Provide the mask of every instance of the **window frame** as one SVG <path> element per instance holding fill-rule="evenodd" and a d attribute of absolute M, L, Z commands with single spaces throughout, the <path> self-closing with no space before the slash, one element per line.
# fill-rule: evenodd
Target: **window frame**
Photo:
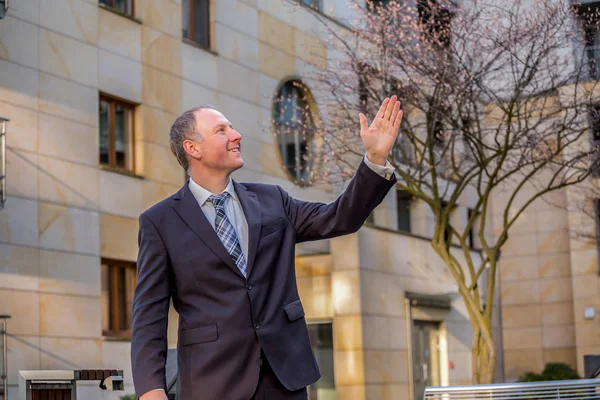
<path fill-rule="evenodd" d="M 121 11 L 117 8 L 116 7 L 116 1 L 118 0 L 107 0 L 111 3 L 109 5 L 99 2 L 99 4 L 103 7 L 109 8 L 111 10 L 123 15 L 131 17 L 135 17 L 135 0 L 129 0 L 130 2 L 130 10 L 129 12 L 125 12 Z"/>
<path fill-rule="evenodd" d="M 108 128 L 109 132 L 109 159 L 108 163 L 101 162 L 99 154 L 100 150 L 100 142 L 98 146 L 98 162 L 101 166 L 131 173 L 135 173 L 135 164 L 136 160 L 135 147 L 135 112 L 136 104 L 116 97 L 101 93 L 99 97 L 99 108 L 101 102 L 105 101 L 109 103 L 109 124 Z M 130 166 L 126 166 L 124 167 L 117 165 L 116 146 L 116 135 L 115 114 L 116 104 L 126 108 L 128 112 L 130 120 L 130 131 L 128 136 L 130 139 L 130 149 L 131 155 Z M 98 128 L 98 136 L 100 139 L 100 125 Z"/>
<path fill-rule="evenodd" d="M 199 42 L 194 39 L 194 35 L 196 20 L 194 17 L 195 6 L 195 0 L 189 0 L 189 4 L 187 17 L 188 21 L 188 35 L 184 36 L 183 27 L 182 25 L 182 35 L 183 39 L 190 41 L 195 44 L 202 48 L 207 49 L 212 49 L 211 42 L 212 42 L 211 27 L 210 0 L 199 0 L 206 2 L 207 11 L 205 20 L 206 22 L 206 43 Z M 183 1 L 182 3 L 182 12 L 184 12 Z M 184 20 L 184 16 L 182 14 L 182 20 Z"/>
<path fill-rule="evenodd" d="M 129 328 L 123 328 L 119 326 L 122 320 L 126 320 L 127 316 L 126 310 L 127 304 L 126 298 L 122 299 L 119 290 L 113 290 L 114 280 L 118 280 L 118 272 L 121 270 L 133 269 L 133 286 L 135 290 L 137 282 L 137 265 L 135 262 L 106 258 L 101 258 L 101 269 L 105 264 L 108 268 L 109 287 L 107 288 L 108 294 L 108 330 L 102 329 L 102 336 L 107 337 L 125 339 L 131 339 L 133 331 Z M 115 323 L 114 315 L 119 315 Z M 125 312 L 125 315 L 118 314 Z M 101 324 L 104 325 L 104 320 Z"/>

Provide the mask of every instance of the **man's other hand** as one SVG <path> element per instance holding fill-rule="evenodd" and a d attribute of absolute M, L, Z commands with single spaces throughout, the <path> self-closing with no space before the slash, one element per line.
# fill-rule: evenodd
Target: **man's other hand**
<path fill-rule="evenodd" d="M 147 392 L 140 397 L 140 400 L 168 400 L 164 390 L 160 389 L 161 390 L 155 390 Z"/>
<path fill-rule="evenodd" d="M 403 114 L 400 108 L 401 103 L 397 99 L 395 95 L 390 98 L 386 98 L 383 102 L 376 116 L 369 127 L 367 120 L 364 114 L 360 113 L 361 133 L 360 133 L 366 152 L 367 158 L 375 164 L 384 165 L 390 151 L 395 144 Z"/>

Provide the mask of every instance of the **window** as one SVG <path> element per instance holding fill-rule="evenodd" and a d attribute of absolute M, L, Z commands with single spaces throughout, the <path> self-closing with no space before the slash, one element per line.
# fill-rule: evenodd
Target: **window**
<path fill-rule="evenodd" d="M 308 6 L 313 9 L 321 11 L 322 9 L 322 7 L 321 0 L 300 0 L 301 3 Z"/>
<path fill-rule="evenodd" d="M 408 85 L 403 84 L 399 79 L 389 75 L 382 76 L 375 68 L 363 62 L 359 62 L 356 67 L 356 71 L 358 80 L 358 87 L 359 111 L 369 117 L 373 118 L 377 113 L 381 103 L 385 97 L 390 97 L 396 94 L 402 101 L 402 108 L 406 114 L 405 104 L 415 95 L 414 90 Z M 393 161 L 408 164 L 414 162 L 415 154 L 414 147 L 409 135 L 404 129 L 405 123 L 403 119 L 397 141 L 393 149 Z"/>
<path fill-rule="evenodd" d="M 600 105 L 596 105 L 591 108 L 590 113 L 590 123 L 592 131 L 592 138 L 593 144 L 600 144 Z"/>
<path fill-rule="evenodd" d="M 365 63 L 359 62 L 356 68 L 358 79 L 359 111 L 365 114 L 374 116 L 378 112 L 381 102 L 386 97 L 390 97 L 393 95 L 397 95 L 399 99 L 406 99 L 414 95 L 411 89 L 407 85 L 403 85 L 399 79 L 387 74 L 382 74 L 375 68 Z"/>
<path fill-rule="evenodd" d="M 133 115 L 134 105 L 105 96 L 101 96 L 99 104 L 99 160 L 100 164 L 125 170 L 132 171 L 134 166 L 133 133 Z"/>
<path fill-rule="evenodd" d="M 590 109 L 589 120 L 590 118 L 591 138 L 591 146 L 596 149 L 596 151 L 600 148 L 600 105 L 595 105 Z M 600 177 L 600 158 L 595 151 L 592 155 L 592 165 L 591 167 L 593 177 Z"/>
<path fill-rule="evenodd" d="M 398 230 L 405 232 L 411 232 L 410 214 L 411 196 L 407 191 L 397 190 L 397 203 L 398 225 Z"/>
<path fill-rule="evenodd" d="M 583 28 L 585 45 L 585 53 L 591 78 L 595 79 L 600 77 L 600 27 L 599 23 L 600 1 L 595 2 L 587 2 L 584 4 L 578 4 L 574 6 L 577 12 L 580 21 Z"/>
<path fill-rule="evenodd" d="M 278 147 L 282 162 L 292 179 L 299 185 L 308 185 L 312 166 L 312 148 L 315 126 L 312 108 L 312 98 L 307 88 L 300 81 L 287 81 L 280 89 L 275 100 L 274 111 L 274 121 Z"/>
<path fill-rule="evenodd" d="M 100 0 L 99 3 L 104 5 L 119 12 L 130 16 L 134 16 L 134 0 Z"/>
<path fill-rule="evenodd" d="M 101 259 L 101 291 L 102 313 L 102 323 L 103 335 L 107 336 L 126 337 L 131 337 L 132 311 L 132 304 L 134 291 L 136 283 L 136 264 L 133 262 L 105 259 Z"/>
<path fill-rule="evenodd" d="M 322 400 L 335 399 L 334 363 L 333 348 L 333 334 L 332 323 L 318 323 L 310 324 L 307 325 L 312 348 L 321 373 L 321 378 L 316 382 L 308 387 L 308 400 Z"/>
<path fill-rule="evenodd" d="M 182 17 L 183 37 L 192 41 L 205 48 L 210 48 L 210 35 L 209 0 L 182 0 Z"/>
<path fill-rule="evenodd" d="M 450 34 L 452 14 L 448 8 L 440 4 L 435 0 L 420 0 L 417 6 L 417 10 L 420 21 L 423 39 L 440 49 L 448 48 L 450 45 Z"/>

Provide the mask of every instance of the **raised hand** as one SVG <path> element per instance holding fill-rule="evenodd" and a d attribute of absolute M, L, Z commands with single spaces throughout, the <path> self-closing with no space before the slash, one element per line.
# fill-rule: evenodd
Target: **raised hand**
<path fill-rule="evenodd" d="M 360 113 L 359 117 L 361 126 L 361 138 L 365 147 L 368 160 L 376 164 L 385 165 L 387 157 L 390 151 L 395 144 L 403 114 L 400 108 L 401 103 L 397 99 L 395 95 L 390 98 L 386 98 L 383 102 L 376 116 L 369 127 L 367 120 L 364 114 Z"/>

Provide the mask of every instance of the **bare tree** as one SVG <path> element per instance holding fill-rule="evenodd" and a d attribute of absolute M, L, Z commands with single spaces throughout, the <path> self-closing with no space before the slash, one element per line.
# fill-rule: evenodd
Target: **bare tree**
<path fill-rule="evenodd" d="M 401 98 L 404 117 L 397 145 L 390 157 L 399 179 L 398 189 L 425 203 L 436 217 L 431 245 L 450 271 L 467 308 L 473 332 L 472 353 L 474 383 L 492 382 L 496 356 L 491 327 L 494 295 L 500 251 L 517 219 L 532 203 L 549 193 L 585 181 L 595 165 L 594 150 L 589 143 L 589 114 L 597 95 L 597 81 L 591 78 L 589 61 L 582 46 L 584 37 L 575 8 L 566 0 L 504 1 L 465 0 L 458 4 L 446 0 L 384 1 L 369 0 L 365 2 L 350 2 L 356 18 L 347 29 L 342 29 L 318 12 L 313 13 L 328 31 L 329 64 L 310 77 L 324 115 L 319 123 L 305 116 L 310 102 L 305 99 L 294 113 L 303 121 L 303 143 L 310 143 L 317 155 L 311 180 L 334 182 L 355 171 L 356 161 L 364 155 L 357 129 L 359 112 L 372 117 L 385 97 L 396 94 Z M 449 219 L 451 211 L 467 194 L 475 199 L 466 226 L 454 226 Z M 504 196 L 500 226 L 495 226 L 496 235 L 488 235 L 493 196 Z M 469 238 L 474 229 L 477 233 L 481 257 L 474 257 Z M 284 123 L 277 130 L 283 135 L 294 127 Z M 283 101 L 276 112 L 283 113 L 286 108 Z"/>

